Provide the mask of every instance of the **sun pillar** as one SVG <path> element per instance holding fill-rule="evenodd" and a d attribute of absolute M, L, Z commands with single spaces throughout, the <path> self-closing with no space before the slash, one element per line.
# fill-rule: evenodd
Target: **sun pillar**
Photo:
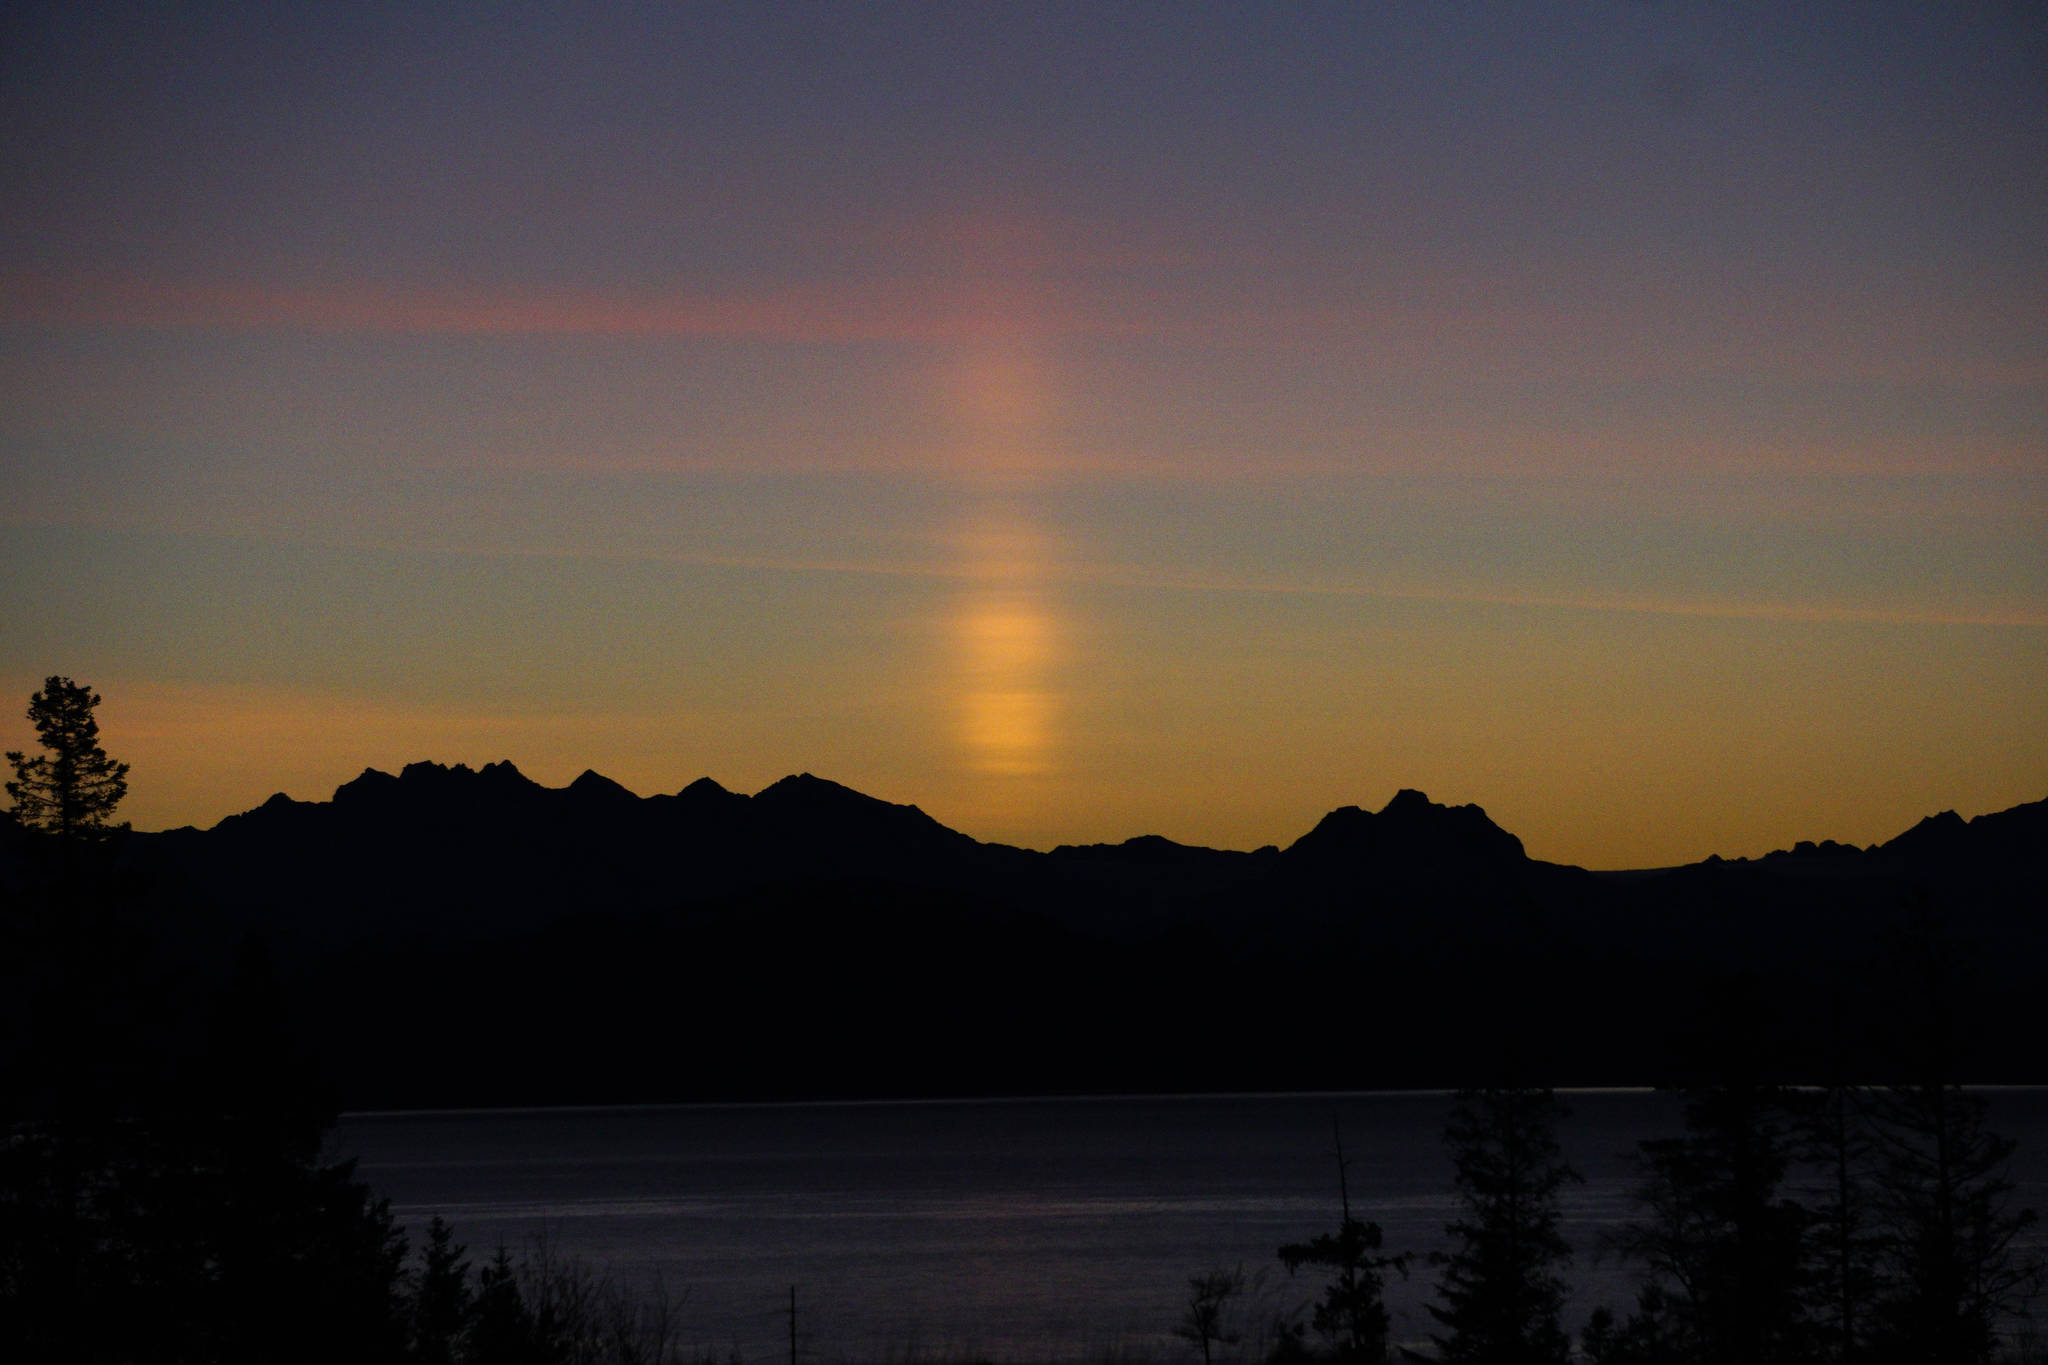
<path fill-rule="evenodd" d="M 960 592 L 948 625 L 956 742 L 965 766 L 979 781 L 988 807 L 1018 813 L 1032 804 L 1030 779 L 1044 778 L 1059 766 L 1062 716 L 1056 677 L 1062 631 L 1050 592 L 1056 546 L 1035 505 L 1047 474 L 1046 438 L 1053 401 L 1040 352 L 1037 297 L 1028 269 L 1020 273 L 1013 262 L 983 262 L 970 290 L 965 332 L 949 382 L 956 446 L 948 455 L 964 497 L 952 541 Z"/>

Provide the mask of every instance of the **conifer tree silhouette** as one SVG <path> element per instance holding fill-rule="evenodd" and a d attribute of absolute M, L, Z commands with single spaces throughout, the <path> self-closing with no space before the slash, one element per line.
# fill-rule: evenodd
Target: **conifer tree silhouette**
<path fill-rule="evenodd" d="M 1554 1130 L 1563 1108 L 1551 1090 L 1494 1088 L 1460 1091 L 1444 1133 L 1453 1158 L 1462 1216 L 1447 1227 L 1457 1249 L 1441 1257 L 1440 1305 L 1430 1305 L 1431 1315 L 1448 1330 L 1435 1338 L 1443 1361 L 1564 1363 L 1570 1354 L 1570 1341 L 1560 1325 L 1560 1313 L 1570 1288 L 1558 1272 L 1571 1252 L 1560 1231 L 1559 1191 L 1580 1176 L 1562 1158 Z"/>
<path fill-rule="evenodd" d="M 469 1284 L 466 1248 L 454 1241 L 451 1227 L 437 1214 L 430 1220 L 421 1254 L 421 1265 L 411 1293 L 411 1359 L 419 1365 L 454 1365 L 474 1308 L 474 1295 Z"/>
<path fill-rule="evenodd" d="M 1760 1004 L 1745 986 L 1728 985 L 1711 1002 L 1694 1050 L 1685 1135 L 1639 1143 L 1643 1180 L 1636 1197 L 1646 1216 L 1624 1228 L 1610 1243 L 1649 1272 L 1634 1314 L 1621 1325 L 1603 1308 L 1590 1320 L 1585 1340 L 1588 1355 L 1601 1365 L 1657 1360 L 1679 1365 L 1740 1361 L 1758 1365 L 1812 1361 L 1807 1295 L 1807 1212 L 1787 1194 L 1787 1177 L 1798 1154 L 1791 1095 L 1768 1078 L 1768 1063 L 1773 1053 Z"/>
<path fill-rule="evenodd" d="M 1808 1250 L 1811 1261 L 1807 1286 L 1815 1359 L 1841 1365 L 1868 1359 L 1873 1328 L 1872 1313 L 1882 1244 L 1871 1178 L 1876 1156 L 1868 1109 L 1868 1093 L 1837 1078 L 1803 1104 L 1797 1127 L 1801 1160 L 1818 1179 L 1813 1182 L 1814 1197 L 1808 1211 Z"/>
<path fill-rule="evenodd" d="M 16 774 L 4 787 L 23 826 L 54 834 L 65 847 L 102 837 L 116 828 L 108 819 L 126 793 L 129 764 L 112 761 L 100 746 L 94 710 L 103 699 L 87 687 L 57 674 L 46 678 L 44 690 L 32 694 L 26 713 L 46 754 L 31 757 L 22 751 L 8 751 L 5 756 Z"/>
<path fill-rule="evenodd" d="M 1278 1256 L 1291 1275 L 1306 1265 L 1331 1272 L 1331 1278 L 1312 1313 L 1313 1328 L 1331 1343 L 1333 1357 L 1343 1365 L 1378 1365 L 1387 1360 L 1390 1320 L 1383 1298 L 1384 1274 L 1390 1269 L 1406 1277 L 1409 1256 L 1381 1254 L 1383 1235 L 1378 1224 L 1353 1218 L 1349 1202 L 1347 1164 L 1343 1154 L 1341 1131 L 1333 1118 L 1340 1183 L 1340 1224 L 1337 1233 L 1319 1235 L 1308 1242 L 1281 1246 Z"/>
<path fill-rule="evenodd" d="M 2013 1187 L 2004 1170 L 2014 1141 L 1989 1130 L 1987 1099 L 1964 1089 L 1958 1074 L 1962 1025 L 1959 1014 L 1968 989 L 1968 961 L 1943 927 L 1933 902 L 1923 896 L 1915 898 L 1890 948 L 1898 1004 L 1893 1083 L 1869 1095 L 1877 1169 L 1873 1194 L 1882 1254 L 1875 1325 L 1878 1351 L 1887 1358 L 1975 1364 L 1996 1359 L 2000 1321 L 2023 1308 L 2043 1283 L 2041 1261 L 2018 1242 L 2037 1217 L 2032 1209 L 2010 1208 Z"/>

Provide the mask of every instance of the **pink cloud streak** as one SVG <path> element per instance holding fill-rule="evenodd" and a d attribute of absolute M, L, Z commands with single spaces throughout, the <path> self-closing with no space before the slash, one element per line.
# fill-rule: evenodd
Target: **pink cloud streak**
<path fill-rule="evenodd" d="M 905 272 L 864 279 L 650 295 L 573 289 L 462 289 L 354 284 L 281 287 L 247 283 L 0 273 L 0 323 L 63 327 L 534 338 L 751 339 L 800 344 L 913 344 L 965 348 L 1005 341 L 1138 341 L 1256 351 L 1334 351 L 1395 373 L 1578 377 L 1606 382 L 1759 375 L 1784 382 L 1920 382 L 1976 391 L 2048 385 L 2048 352 L 2021 343 L 2027 330 L 1969 303 L 1902 290 L 1882 299 L 1820 286 L 1767 296 L 1714 298 L 1591 283 L 1572 291 L 1458 279 L 1375 278 L 1363 265 L 1321 290 L 1241 285 L 1242 270 L 1172 283 L 1139 266 L 1100 277 L 1099 263 L 1085 257 L 958 275 Z"/>
<path fill-rule="evenodd" d="M 587 291 L 525 291 L 516 293 L 351 286 L 292 289 L 247 285 L 0 275 L 0 317 L 12 322 L 77 327 L 276 330 L 327 333 L 439 334 L 485 336 L 766 339 L 800 343 L 968 341 L 1007 332 L 1006 320 L 929 296 L 931 290 L 821 287 L 644 298 Z M 1136 327 L 1072 316 L 1057 329 L 1070 334 L 1133 335 Z"/>

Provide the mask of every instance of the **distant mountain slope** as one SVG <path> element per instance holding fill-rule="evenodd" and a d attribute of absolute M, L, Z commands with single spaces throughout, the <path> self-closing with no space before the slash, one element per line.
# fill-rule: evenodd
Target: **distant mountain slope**
<path fill-rule="evenodd" d="M 2032 993 L 2048 960 L 2048 800 L 1967 821 L 1945 812 L 1870 850 L 1807 842 L 1770 856 L 1634 874 L 1597 874 L 1535 861 L 1477 806 L 1446 807 L 1405 789 L 1379 810 L 1337 809 L 1286 848 L 1219 852 L 1154 837 L 1039 852 L 974 841 L 924 814 L 804 773 L 745 796 L 706 780 L 644 799 L 594 772 L 548 789 L 501 762 L 474 769 L 420 762 L 395 775 L 369 770 L 320 803 L 278 797 L 213 827 L 131 837 L 130 850 L 164 932 L 203 960 L 249 930 L 269 939 L 352 1104 L 534 1102 L 754 1095 L 1326 1087 L 1453 1083 L 1511 1051 L 1558 1081 L 1636 1083 L 1654 1078 L 1697 995 L 1739 975 L 1786 1016 L 1792 1038 L 1817 1039 L 1859 1018 L 1875 1038 L 1887 1012 L 1882 960 L 1906 906 L 1932 903 L 1983 978 L 1974 1003 L 1983 1076 L 2048 1081 Z"/>

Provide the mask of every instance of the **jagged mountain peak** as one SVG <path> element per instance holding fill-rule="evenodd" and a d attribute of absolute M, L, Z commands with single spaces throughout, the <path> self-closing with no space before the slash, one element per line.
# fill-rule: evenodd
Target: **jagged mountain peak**
<path fill-rule="evenodd" d="M 575 796 L 584 800 L 627 801 L 636 801 L 641 798 L 621 784 L 587 767 L 569 785 L 565 790 Z"/>
<path fill-rule="evenodd" d="M 426 803 L 449 812 L 467 811 L 478 815 L 515 808 L 550 790 L 525 775 L 510 760 L 499 760 L 474 769 L 464 763 L 444 764 L 432 761 L 407 762 L 396 775 L 371 767 L 334 790 L 332 803 L 367 815 L 386 805 L 409 811 Z"/>
<path fill-rule="evenodd" d="M 1924 818 L 1902 833 L 1878 847 L 1878 852 L 1915 859 L 1944 859 L 2000 851 L 2011 856 L 2048 845 L 2048 799 L 1979 815 L 1967 820 L 1951 809 Z"/>
<path fill-rule="evenodd" d="M 773 802 L 819 802 L 830 801 L 887 804 L 845 785 L 806 771 L 782 777 L 755 794 L 755 799 Z"/>
<path fill-rule="evenodd" d="M 1930 842 L 1943 841 L 1961 834 L 1970 824 L 1952 808 L 1922 818 L 1912 826 L 1884 844 L 1882 848 L 1895 849 Z"/>
<path fill-rule="evenodd" d="M 752 805 L 752 798 L 732 791 L 707 776 L 694 780 L 672 795 L 658 795 L 648 798 L 650 806 L 672 813 L 670 819 L 723 821 L 743 817 Z"/>
<path fill-rule="evenodd" d="M 400 780 L 397 776 L 373 767 L 366 767 L 357 777 L 341 784 L 334 791 L 332 801 L 337 804 L 354 803 L 373 799 L 396 789 Z"/>
<path fill-rule="evenodd" d="M 256 807 L 224 817 L 213 826 L 212 830 L 227 831 L 275 828 L 279 823 L 291 820 L 298 813 L 312 808 L 312 803 L 299 802 L 280 790 Z M 194 830 L 193 826 L 185 826 L 185 830 Z"/>
<path fill-rule="evenodd" d="M 526 787 L 540 786 L 520 771 L 511 760 L 499 760 L 485 764 L 478 774 L 481 778 L 502 784 Z"/>
<path fill-rule="evenodd" d="M 807 772 L 784 777 L 752 797 L 753 808 L 778 821 L 830 831 L 831 837 L 866 842 L 880 837 L 911 840 L 916 845 L 928 847 L 937 842 L 972 845 L 977 841 L 938 822 L 915 805 L 890 802 Z"/>
<path fill-rule="evenodd" d="M 1454 860 L 1457 867 L 1527 860 L 1520 838 L 1498 827 L 1477 804 L 1452 807 L 1433 802 L 1420 790 L 1403 788 L 1376 815 L 1354 805 L 1335 809 L 1286 851 L 1290 856 L 1315 861 L 1362 858 L 1379 862 L 1413 864 Z"/>
<path fill-rule="evenodd" d="M 772 809 L 819 811 L 907 812 L 929 820 L 918 807 L 890 802 L 866 794 L 843 784 L 803 772 L 783 777 L 754 795 L 754 801 Z"/>

